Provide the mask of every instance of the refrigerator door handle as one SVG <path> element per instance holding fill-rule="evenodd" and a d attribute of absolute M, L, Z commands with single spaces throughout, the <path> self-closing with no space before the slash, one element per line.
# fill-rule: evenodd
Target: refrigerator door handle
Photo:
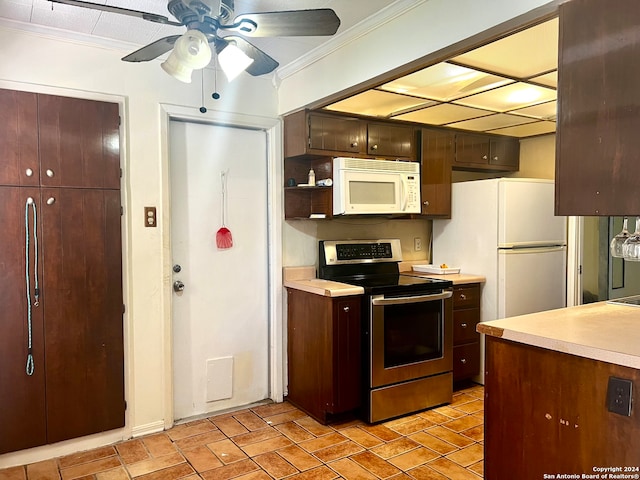
<path fill-rule="evenodd" d="M 497 252 L 504 254 L 528 254 L 554 252 L 566 250 L 567 247 L 564 245 L 559 245 L 557 246 L 524 247 L 506 248 L 499 248 Z"/>

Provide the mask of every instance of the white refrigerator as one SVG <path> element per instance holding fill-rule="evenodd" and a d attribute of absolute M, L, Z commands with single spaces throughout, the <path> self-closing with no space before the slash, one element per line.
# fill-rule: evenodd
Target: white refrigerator
<path fill-rule="evenodd" d="M 452 187 L 452 218 L 448 220 L 433 220 L 432 256 L 434 265 L 446 264 L 452 267 L 460 267 L 461 271 L 486 276 L 486 283 L 482 286 L 481 307 L 481 321 L 485 321 L 566 307 L 566 217 L 554 215 L 554 181 L 537 179 L 500 178 L 454 183 Z M 484 337 L 481 341 L 481 374 L 477 380 L 484 384 Z"/>

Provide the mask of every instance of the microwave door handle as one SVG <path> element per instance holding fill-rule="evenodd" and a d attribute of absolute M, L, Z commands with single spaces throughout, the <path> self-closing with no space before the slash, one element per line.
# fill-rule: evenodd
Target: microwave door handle
<path fill-rule="evenodd" d="M 375 306 L 396 305 L 434 301 L 438 301 L 452 297 L 452 291 L 446 291 L 441 293 L 435 294 L 403 297 L 385 298 L 383 296 L 371 298 L 371 304 Z"/>
<path fill-rule="evenodd" d="M 405 179 L 401 178 L 401 183 L 400 181 L 401 186 L 401 190 L 402 206 L 401 211 L 406 211 L 408 202 L 408 196 L 406 193 L 406 183 Z"/>

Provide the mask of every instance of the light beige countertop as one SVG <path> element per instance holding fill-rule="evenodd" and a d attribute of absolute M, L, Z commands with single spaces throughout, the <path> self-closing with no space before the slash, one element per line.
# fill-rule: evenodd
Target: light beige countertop
<path fill-rule="evenodd" d="M 449 274 L 433 274 L 418 272 L 412 270 L 412 265 L 417 264 L 425 264 L 424 260 L 416 262 L 416 261 L 401 262 L 399 265 L 400 272 L 403 274 L 408 275 L 426 278 L 434 278 L 452 281 L 454 285 L 474 283 L 484 283 L 487 279 L 481 275 L 467 273 Z"/>
<path fill-rule="evenodd" d="M 590 304 L 559 309 L 479 323 L 477 327 L 478 332 L 503 339 L 610 363 L 640 369 L 640 307 L 608 304 L 604 301 Z"/>
<path fill-rule="evenodd" d="M 320 295 L 333 297 L 353 295 L 359 295 L 364 293 L 364 288 L 334 281 L 319 279 L 316 278 L 316 270 L 314 266 L 304 266 L 300 267 L 283 267 L 283 285 L 288 288 L 292 288 Z M 454 285 L 473 283 L 483 283 L 486 277 L 470 274 L 449 274 L 445 275 L 431 274 L 426 274 L 412 271 L 410 263 L 406 264 L 400 263 L 401 273 L 426 278 L 438 278 L 452 281 Z"/>
<path fill-rule="evenodd" d="M 323 296 L 336 297 L 354 295 L 360 295 L 364 293 L 364 288 L 328 280 L 316 279 L 316 271 L 314 266 L 304 266 L 302 267 L 283 267 L 283 285 L 288 288 L 292 288 Z"/>

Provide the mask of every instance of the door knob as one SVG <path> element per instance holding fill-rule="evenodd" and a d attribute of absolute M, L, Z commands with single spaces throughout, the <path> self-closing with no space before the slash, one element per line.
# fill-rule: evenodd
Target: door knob
<path fill-rule="evenodd" d="M 173 288 L 175 292 L 181 292 L 183 291 L 185 287 L 184 283 L 178 280 L 173 283 Z"/>

